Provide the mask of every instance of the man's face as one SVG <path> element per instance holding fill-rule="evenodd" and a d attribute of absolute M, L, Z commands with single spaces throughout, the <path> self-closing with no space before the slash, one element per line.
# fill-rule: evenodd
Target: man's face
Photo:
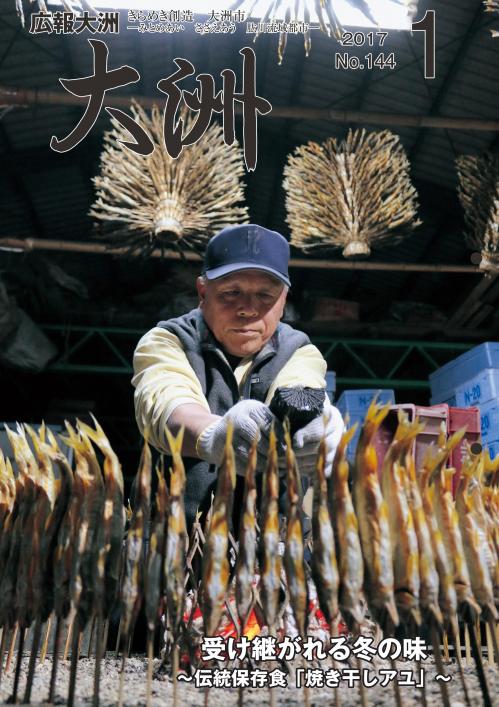
<path fill-rule="evenodd" d="M 198 278 L 197 287 L 204 319 L 218 341 L 229 354 L 241 357 L 250 356 L 260 351 L 274 333 L 284 310 L 287 290 L 282 282 L 270 275 L 258 270 L 249 269 L 231 274 L 213 281 Z"/>

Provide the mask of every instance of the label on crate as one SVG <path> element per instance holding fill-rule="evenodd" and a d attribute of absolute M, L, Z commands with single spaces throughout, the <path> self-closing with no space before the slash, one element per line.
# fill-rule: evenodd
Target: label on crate
<path fill-rule="evenodd" d="M 499 397 L 499 369 L 485 369 L 478 375 L 462 385 L 456 388 L 456 401 L 458 407 L 469 407 L 478 404 L 484 403 Z"/>
<path fill-rule="evenodd" d="M 494 439 L 499 439 L 499 400 L 496 405 L 481 411 L 481 434 L 483 438 Z"/>

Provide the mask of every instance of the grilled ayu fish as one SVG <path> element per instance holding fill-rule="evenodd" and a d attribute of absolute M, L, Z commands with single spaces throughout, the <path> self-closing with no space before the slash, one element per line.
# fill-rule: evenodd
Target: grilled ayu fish
<path fill-rule="evenodd" d="M 436 626 L 441 627 L 443 622 L 443 617 L 439 607 L 439 576 L 436 568 L 435 559 L 430 530 L 425 514 L 420 490 L 417 480 L 415 462 L 413 456 L 409 451 L 406 455 L 405 467 L 407 476 L 407 486 L 408 500 L 412 513 L 418 546 L 420 581 L 419 599 L 423 622 L 427 623 L 432 620 Z"/>
<path fill-rule="evenodd" d="M 417 419 L 411 424 L 406 413 L 399 408 L 397 430 L 383 461 L 381 484 L 383 496 L 387 506 L 393 562 L 394 586 L 395 601 L 401 620 L 407 625 L 418 625 L 422 622 L 419 607 L 419 593 L 420 585 L 418 543 L 413 518 L 412 510 L 407 501 L 406 492 L 406 470 L 404 465 L 414 439 L 424 429 L 424 425 L 420 425 Z"/>
<path fill-rule="evenodd" d="M 372 616 L 385 631 L 390 630 L 390 624 L 397 627 L 399 619 L 394 597 L 394 588 L 393 565 L 387 506 L 381 492 L 378 477 L 378 463 L 373 438 L 381 423 L 388 413 L 390 405 L 381 407 L 372 402 L 369 408 L 362 429 L 356 452 L 355 464 L 353 470 L 353 501 L 359 525 L 359 533 L 364 561 L 364 591 Z"/>
<path fill-rule="evenodd" d="M 47 438 L 46 442 L 39 438 L 32 437 L 36 453 L 41 467 L 46 469 L 49 488 L 53 485 L 53 491 L 48 491 L 48 496 L 50 511 L 44 524 L 40 524 L 37 529 L 40 535 L 39 549 L 35 571 L 33 575 L 33 594 L 35 599 L 33 610 L 42 623 L 46 621 L 54 607 L 54 558 L 58 533 L 63 520 L 68 510 L 73 484 L 73 474 L 68 462 L 59 449 L 53 433 L 48 428 L 45 434 Z M 53 462 L 57 465 L 59 472 L 59 480 L 55 479 L 52 466 Z"/>
<path fill-rule="evenodd" d="M 27 525 L 35 498 L 36 490 L 35 478 L 38 474 L 38 468 L 35 460 L 26 442 L 24 430 L 18 426 L 18 432 L 13 432 L 5 425 L 6 430 L 14 455 L 19 472 L 16 479 L 16 496 L 12 514 L 13 518 L 10 533 L 10 540 L 8 550 L 8 555 L 3 573 L 0 579 L 0 624 L 4 626 L 12 626 L 16 620 L 15 601 L 18 572 L 23 570 L 20 566 L 26 563 L 21 562 L 23 541 Z"/>
<path fill-rule="evenodd" d="M 18 425 L 17 434 L 8 431 L 9 439 L 13 448 L 15 459 L 19 468 L 24 467 L 26 474 L 26 488 L 27 493 L 24 499 L 24 507 L 21 512 L 22 520 L 22 526 L 17 526 L 20 534 L 18 565 L 16 569 L 14 605 L 17 620 L 23 628 L 30 626 L 33 616 L 33 586 L 32 581 L 36 563 L 36 556 L 39 552 L 39 545 L 40 537 L 37 531 L 37 525 L 45 521 L 48 510 L 48 505 L 45 488 L 42 484 L 42 474 L 28 444 L 24 429 Z"/>
<path fill-rule="evenodd" d="M 482 610 L 484 619 L 497 621 L 499 617 L 495 607 L 492 578 L 490 571 L 489 546 L 485 528 L 481 527 L 481 519 L 477 505 L 481 503 L 481 495 L 476 476 L 481 460 L 481 455 L 472 455 L 470 450 L 464 460 L 456 495 L 456 508 L 465 556 L 469 572 L 471 586 L 474 596 Z"/>
<path fill-rule="evenodd" d="M 229 580 L 230 568 L 228 557 L 229 541 L 229 526 L 233 502 L 233 494 L 236 481 L 235 460 L 234 451 L 232 447 L 232 438 L 233 428 L 228 427 L 223 460 L 219 472 L 211 519 L 203 553 L 201 596 L 205 632 L 206 636 L 213 636 L 220 622 L 223 610 Z"/>
<path fill-rule="evenodd" d="M 152 461 L 149 446 L 145 440 L 137 475 L 132 513 L 126 541 L 124 560 L 124 568 L 121 599 L 122 633 L 125 639 L 125 646 L 128 646 L 128 639 L 135 624 L 143 600 L 143 585 L 145 554 L 145 539 L 148 526 L 151 485 Z"/>
<path fill-rule="evenodd" d="M 162 469 L 156 468 L 158 480 L 156 495 L 155 513 L 153 519 L 146 564 L 145 583 L 145 611 L 149 632 L 153 632 L 161 615 L 163 607 L 163 573 L 166 533 L 166 525 L 168 498 L 166 483 Z"/>
<path fill-rule="evenodd" d="M 327 483 L 325 475 L 326 442 L 324 438 L 320 443 L 314 486 L 312 523 L 313 543 L 312 566 L 312 576 L 317 589 L 319 605 L 329 625 L 338 617 L 338 598 L 339 578 L 333 530 L 328 506 Z"/>
<path fill-rule="evenodd" d="M 298 467 L 292 447 L 292 443 L 289 425 L 285 424 L 285 431 L 287 474 L 287 521 L 286 538 L 284 554 L 284 563 L 290 600 L 298 631 L 301 636 L 306 636 L 308 621 L 308 589 L 304 559 L 303 529 L 300 508 L 301 493 L 300 495 L 301 483 Z M 327 505 L 325 509 L 328 516 Z"/>
<path fill-rule="evenodd" d="M 470 617 L 476 621 L 481 611 L 473 596 L 468 568 L 466 562 L 462 540 L 458 522 L 458 517 L 452 497 L 451 484 L 455 470 L 451 468 L 444 468 L 444 464 L 451 451 L 459 442 L 464 434 L 464 430 L 457 431 L 446 444 L 445 439 L 445 430 L 442 430 L 439 440 L 439 446 L 443 453 L 440 454 L 440 461 L 436 465 L 431 478 L 433 485 L 433 503 L 438 524 L 452 569 L 454 584 L 457 596 L 458 610 L 463 616 L 468 612 Z"/>
<path fill-rule="evenodd" d="M 445 463 L 447 451 L 443 449 L 436 453 L 431 447 L 427 450 L 422 467 L 418 474 L 418 480 L 421 492 L 424 512 L 430 535 L 430 539 L 439 580 L 438 599 L 439 605 L 444 621 L 444 626 L 452 635 L 456 635 L 457 629 L 457 597 L 452 566 L 437 520 L 434 508 L 434 489 L 430 489 L 429 482 L 430 478 L 437 466 Z"/>
<path fill-rule="evenodd" d="M 2 451 L 0 449 L 0 534 L 3 534 L 6 520 L 12 512 L 14 505 L 16 488 L 15 487 L 15 480 L 10 460 L 5 458 Z M 1 535 L 0 542 L 1 544 Z"/>
<path fill-rule="evenodd" d="M 186 477 L 181 453 L 184 430 L 182 428 L 175 439 L 166 428 L 166 433 L 173 460 L 173 466 L 170 476 L 170 484 L 167 533 L 164 567 L 164 578 L 166 585 L 166 595 L 170 626 L 175 641 L 177 639 L 180 629 L 184 607 L 185 565 L 186 559 L 187 535 L 184 505 L 184 498 Z"/>
<path fill-rule="evenodd" d="M 99 525 L 99 536 L 98 540 L 99 552 L 98 561 L 96 565 L 96 582 L 99 586 L 97 594 L 99 598 L 95 609 L 106 615 L 110 612 L 117 599 L 120 579 L 125 522 L 124 495 L 124 486 L 121 465 L 108 440 L 102 428 L 93 416 L 95 430 L 85 423 L 79 422 L 79 427 L 97 446 L 104 455 L 103 473 L 105 488 L 105 494 L 102 521 Z"/>
<path fill-rule="evenodd" d="M 256 499 L 257 495 L 255 481 L 255 474 L 257 458 L 257 440 L 255 439 L 251 447 L 246 472 L 244 497 L 239 532 L 239 549 L 235 567 L 236 585 L 236 604 L 241 626 L 243 632 L 248 618 L 253 599 L 253 581 L 255 574 L 256 550 Z"/>
<path fill-rule="evenodd" d="M 342 616 L 352 632 L 358 633 L 364 616 L 364 612 L 362 606 L 361 595 L 364 578 L 364 569 L 358 529 L 358 525 L 348 484 L 349 467 L 346 455 L 346 449 L 356 430 L 357 424 L 343 433 L 337 449 L 332 469 L 332 473 L 328 480 L 329 501 L 336 543 L 337 563 L 339 574 L 339 604 Z"/>
<path fill-rule="evenodd" d="M 80 481 L 78 488 L 82 495 L 77 531 L 77 535 L 75 539 L 76 551 L 73 551 L 73 562 L 71 584 L 71 599 L 73 608 L 78 612 L 80 630 L 84 627 L 93 614 L 100 589 L 95 576 L 95 568 L 98 564 L 99 554 L 100 530 L 104 504 L 104 487 L 101 469 L 90 440 L 82 428 L 82 423 L 77 421 L 79 435 L 67 424 L 68 437 L 63 439 L 66 444 L 74 449 Z"/>
<path fill-rule="evenodd" d="M 483 483 L 479 484 L 481 498 L 474 501 L 480 518 L 480 527 L 484 532 L 487 538 L 488 546 L 488 555 L 489 569 L 492 579 L 494 596 L 496 608 L 499 610 L 499 509 L 497 489 L 494 485 L 494 479 L 497 479 L 499 468 L 499 454 L 492 462 L 488 448 L 483 454 L 483 470 L 482 475 Z"/>
<path fill-rule="evenodd" d="M 9 458 L 5 459 L 0 449 L 0 576 L 4 575 L 9 552 L 13 525 L 15 518 L 16 482 Z"/>
<path fill-rule="evenodd" d="M 279 552 L 279 517 L 278 513 L 279 481 L 276 439 L 275 431 L 272 427 L 269 438 L 269 445 L 268 460 L 263 480 L 263 499 L 261 539 L 261 596 L 263 610 L 267 624 L 272 628 L 275 624 L 279 607 L 280 587 L 280 580 L 282 561 Z"/>

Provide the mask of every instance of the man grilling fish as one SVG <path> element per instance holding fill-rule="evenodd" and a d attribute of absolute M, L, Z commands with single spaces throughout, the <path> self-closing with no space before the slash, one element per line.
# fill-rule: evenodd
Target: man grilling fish
<path fill-rule="evenodd" d="M 198 509 L 206 513 L 216 486 L 216 471 L 222 460 L 227 428 L 233 424 L 233 444 L 238 475 L 235 509 L 238 510 L 237 497 L 242 490 L 249 449 L 254 438 L 259 434 L 257 474 L 265 469 L 269 434 L 273 422 L 279 430 L 281 424 L 269 407 L 276 390 L 285 388 L 325 389 L 326 361 L 306 335 L 281 322 L 290 283 L 288 272 L 289 244 L 282 235 L 256 224 L 227 227 L 212 238 L 207 245 L 202 274 L 197 280 L 199 307 L 177 318 L 160 322 L 140 339 L 134 354 L 135 413 L 140 431 L 159 452 L 169 453 L 165 427 L 176 433 L 183 426 L 185 431 L 182 451 L 186 468 L 185 510 L 188 528 L 192 525 Z M 305 477 L 313 475 L 319 443 L 325 432 L 327 443 L 326 474 L 330 471 L 335 451 L 344 427 L 340 412 L 331 405 L 326 394 L 323 411 L 294 432 L 293 445 L 301 473 Z"/>

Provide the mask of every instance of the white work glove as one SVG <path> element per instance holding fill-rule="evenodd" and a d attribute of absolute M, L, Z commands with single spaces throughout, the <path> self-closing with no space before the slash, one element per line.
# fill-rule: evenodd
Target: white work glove
<path fill-rule="evenodd" d="M 257 451 L 257 472 L 264 471 L 266 464 L 270 430 L 273 423 L 278 424 L 277 419 L 267 405 L 255 400 L 250 399 L 239 402 L 226 412 L 226 414 L 217 421 L 208 426 L 199 436 L 196 447 L 200 458 L 210 463 L 219 466 L 222 462 L 227 430 L 229 423 L 233 424 L 233 437 L 232 446 L 235 452 L 236 464 L 236 474 L 245 475 L 250 448 L 254 439 L 259 436 Z"/>
<path fill-rule="evenodd" d="M 309 477 L 315 475 L 317 456 L 320 443 L 324 436 L 326 440 L 326 454 L 325 473 L 326 477 L 330 476 L 335 453 L 344 430 L 344 424 L 341 414 L 338 409 L 333 406 L 326 394 L 323 413 L 295 432 L 292 439 L 293 448 L 301 474 Z"/>

